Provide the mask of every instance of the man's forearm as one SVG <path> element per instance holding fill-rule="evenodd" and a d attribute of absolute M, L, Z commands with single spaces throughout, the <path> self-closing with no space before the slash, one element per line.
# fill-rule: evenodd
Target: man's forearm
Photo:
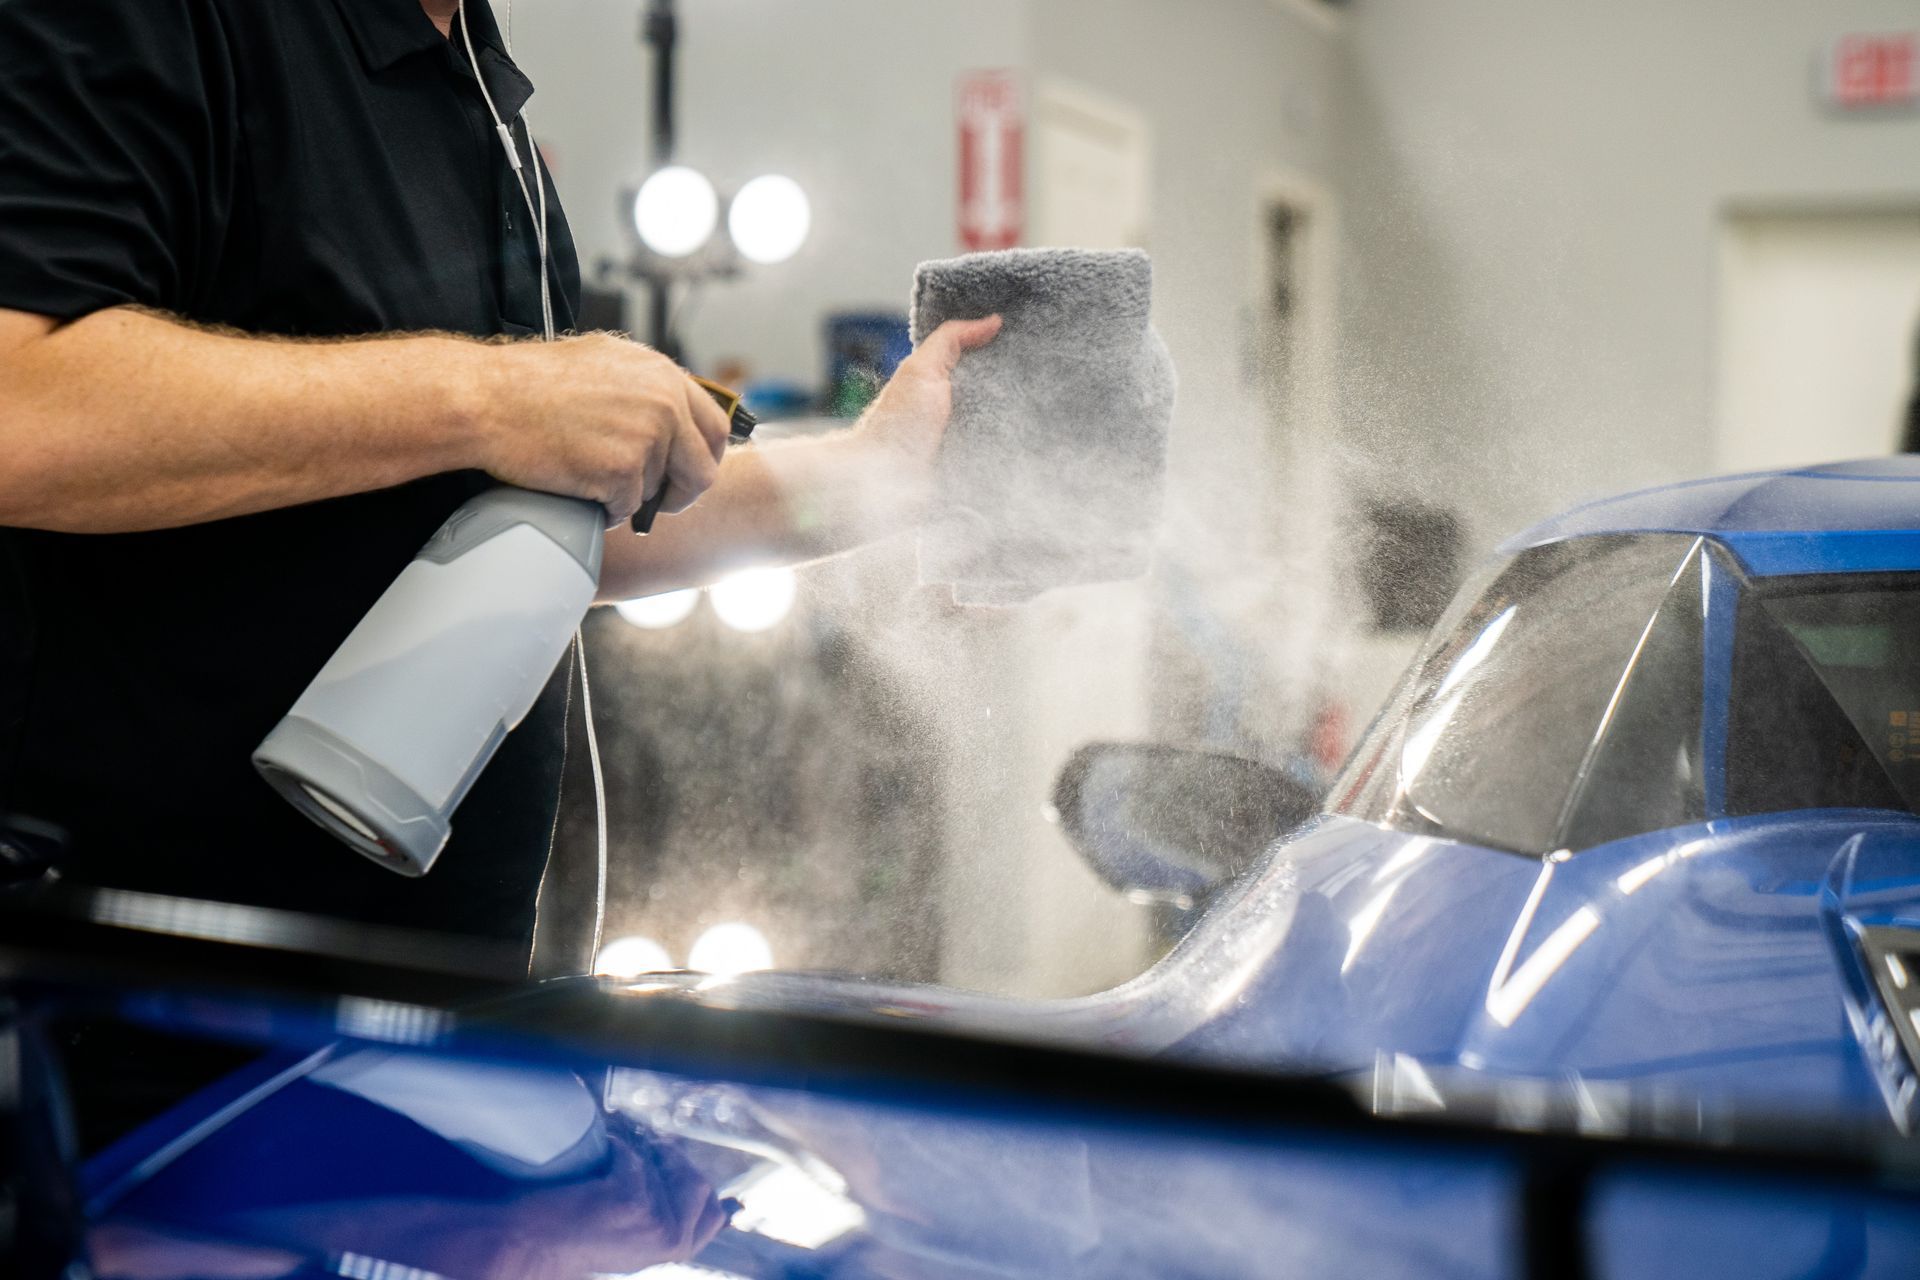
<path fill-rule="evenodd" d="M 149 313 L 117 308 L 56 328 L 28 329 L 18 312 L 0 316 L 0 525 L 72 532 L 119 532 L 180 526 L 371 490 L 476 464 L 484 348 L 468 340 L 435 335 L 334 343 L 263 340 L 200 330 Z"/>
<path fill-rule="evenodd" d="M 998 316 L 943 324 L 902 364 L 857 426 L 821 439 L 776 443 L 730 453 L 720 468 L 718 480 L 697 507 L 659 523 L 647 538 L 617 528 L 609 534 L 599 593 L 602 601 L 617 601 L 689 586 L 703 586 L 736 569 L 820 559 L 904 531 L 921 518 L 929 500 L 937 456 L 951 412 L 951 375 L 962 355 L 993 340 L 1001 324 Z"/>
<path fill-rule="evenodd" d="M 704 586 L 738 569 L 800 563 L 841 553 L 910 528 L 923 512 L 926 500 L 926 471 L 883 442 L 857 430 L 816 439 L 768 443 L 730 452 L 721 468 L 719 480 L 697 506 L 678 516 L 660 519 L 649 536 L 639 537 L 623 527 L 609 532 L 600 588 L 601 602 L 613 602 L 685 587 Z"/>

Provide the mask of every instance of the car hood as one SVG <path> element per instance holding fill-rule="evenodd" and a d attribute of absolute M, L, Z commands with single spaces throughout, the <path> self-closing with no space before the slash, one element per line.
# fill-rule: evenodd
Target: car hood
<path fill-rule="evenodd" d="M 1817 811 L 1717 820 L 1632 837 L 1570 855 L 1538 859 L 1329 816 L 1276 845 L 1258 868 L 1222 896 L 1173 951 L 1137 979 L 1102 994 L 1069 1000 L 1017 1001 L 943 989 L 807 974 L 655 975 L 620 985 L 634 997 L 886 1019 L 921 1019 L 992 1034 L 1295 1070 L 1360 1073 L 1401 1058 L 1435 1071 L 1466 1071 L 1510 1078 L 1580 1077 L 1602 1083 L 1648 1082 L 1743 1100 L 1820 1107 L 1878 1107 L 1881 1098 L 1846 1010 L 1864 992 L 1845 920 L 1920 924 L 1920 820 L 1877 811 Z"/>

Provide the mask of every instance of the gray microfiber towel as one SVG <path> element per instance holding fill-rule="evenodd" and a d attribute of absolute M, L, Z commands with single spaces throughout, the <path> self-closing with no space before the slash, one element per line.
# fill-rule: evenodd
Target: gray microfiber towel
<path fill-rule="evenodd" d="M 1145 572 L 1164 501 L 1167 447 L 1177 382 L 1168 349 L 1150 325 L 1151 261 L 1145 252 L 1030 248 L 923 263 L 916 272 L 911 333 L 917 345 L 944 321 L 1002 314 L 1005 325 L 994 342 L 963 357 L 953 377 L 953 416 L 938 460 L 934 509 L 919 538 L 920 577 L 928 585 L 949 585 L 961 605 L 1014 605 L 1055 587 L 1135 578 Z"/>

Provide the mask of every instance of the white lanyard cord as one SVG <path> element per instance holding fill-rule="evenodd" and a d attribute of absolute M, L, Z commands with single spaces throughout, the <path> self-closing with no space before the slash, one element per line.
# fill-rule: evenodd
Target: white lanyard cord
<path fill-rule="evenodd" d="M 529 214 L 534 217 L 539 259 L 543 337 L 550 342 L 556 338 L 556 329 L 551 295 L 547 203 L 547 190 L 528 118 L 523 109 L 517 120 L 526 132 L 528 151 L 534 158 L 532 178 L 538 194 L 537 205 L 533 190 L 528 187 L 526 172 L 511 127 L 502 118 L 492 97 L 478 60 L 466 14 L 466 4 L 464 0 L 457 12 L 463 42 L 479 89 Z"/>
<path fill-rule="evenodd" d="M 528 152 L 533 158 L 533 182 L 538 194 L 537 202 L 528 186 L 523 163 L 511 127 L 501 118 L 477 59 L 463 0 L 457 12 L 463 43 L 476 80 L 528 212 L 535 218 L 539 262 L 543 339 L 551 343 L 557 336 L 551 292 L 547 191 L 529 119 L 523 109 L 518 118 L 526 134 Z M 609 870 L 608 821 L 604 777 L 592 706 L 583 628 L 576 630 L 574 642 L 582 689 L 582 704 L 596 807 L 596 883 L 593 933 L 588 962 L 590 972 L 598 957 L 603 936 Z M 508 33 L 511 29 L 511 1 Z"/>

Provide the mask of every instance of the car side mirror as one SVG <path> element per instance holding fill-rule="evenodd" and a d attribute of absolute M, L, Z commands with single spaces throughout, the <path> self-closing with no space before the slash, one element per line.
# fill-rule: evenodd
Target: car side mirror
<path fill-rule="evenodd" d="M 1079 853 L 1103 880 L 1135 901 L 1190 907 L 1246 869 L 1271 842 L 1319 812 L 1319 795 L 1292 777 L 1267 765 L 1229 755 L 1160 745 L 1097 743 L 1077 749 L 1057 778 L 1053 803 L 1061 825 Z"/>

